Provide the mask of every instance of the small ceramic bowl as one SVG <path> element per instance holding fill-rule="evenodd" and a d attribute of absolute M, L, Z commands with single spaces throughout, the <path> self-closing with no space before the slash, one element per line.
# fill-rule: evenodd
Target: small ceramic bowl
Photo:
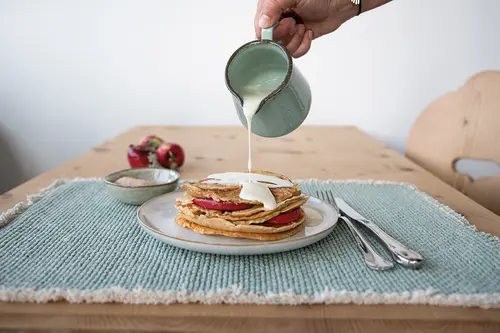
<path fill-rule="evenodd" d="M 133 205 L 141 205 L 148 200 L 159 195 L 176 190 L 180 177 L 179 173 L 173 170 L 161 168 L 133 168 L 112 173 L 104 178 L 104 182 L 111 195 L 122 202 Z M 117 184 L 114 182 L 121 177 L 129 177 L 157 182 L 157 184 L 130 187 Z"/>

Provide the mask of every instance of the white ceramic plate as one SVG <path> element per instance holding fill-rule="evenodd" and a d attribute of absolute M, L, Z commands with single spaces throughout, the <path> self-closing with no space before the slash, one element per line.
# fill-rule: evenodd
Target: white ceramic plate
<path fill-rule="evenodd" d="M 138 210 L 137 216 L 139 220 L 139 225 L 148 233 L 162 242 L 181 248 L 194 251 L 207 253 L 229 255 L 251 255 L 281 252 L 297 249 L 314 243 L 324 238 L 332 231 L 336 224 L 339 216 L 332 206 L 312 196 L 303 207 L 306 214 L 305 229 L 292 237 L 277 241 L 264 241 L 233 238 L 216 235 L 205 235 L 196 233 L 188 229 L 179 226 L 173 221 L 177 213 L 175 206 L 176 198 L 182 195 L 182 191 L 176 191 L 156 197 L 144 203 Z"/>

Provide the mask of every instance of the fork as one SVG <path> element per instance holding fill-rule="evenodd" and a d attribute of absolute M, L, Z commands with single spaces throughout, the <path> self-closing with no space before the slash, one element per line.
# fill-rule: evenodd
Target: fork
<path fill-rule="evenodd" d="M 395 266 L 393 263 L 385 259 L 373 248 L 369 242 L 363 235 L 355 225 L 350 221 L 348 217 L 343 214 L 338 207 L 335 202 L 332 195 L 328 192 L 325 194 L 322 192 L 317 191 L 316 193 L 317 197 L 325 202 L 329 203 L 336 211 L 339 217 L 347 226 L 355 240 L 357 244 L 359 249 L 363 255 L 365 264 L 371 269 L 380 271 L 389 269 Z"/>
<path fill-rule="evenodd" d="M 389 235 L 372 221 L 367 219 L 351 207 L 341 198 L 333 198 L 342 213 L 344 213 L 350 221 L 357 225 L 368 228 L 386 248 L 396 262 L 406 268 L 413 268 L 418 269 L 422 264 L 424 259 L 421 254 L 409 248 Z"/>

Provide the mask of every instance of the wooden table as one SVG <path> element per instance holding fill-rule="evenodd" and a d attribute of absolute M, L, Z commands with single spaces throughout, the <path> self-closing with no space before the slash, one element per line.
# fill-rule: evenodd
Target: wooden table
<path fill-rule="evenodd" d="M 425 306 L 351 305 L 278 306 L 240 305 L 170 305 L 74 304 L 60 302 L 47 304 L 0 303 L 0 328 L 60 331 L 76 330 L 119 331 L 218 332 L 329 332 L 334 331 L 345 332 L 500 332 L 500 309 L 488 310 L 465 308 Z M 253 155 L 255 168 L 279 172 L 292 178 L 378 179 L 409 182 L 461 213 L 480 230 L 500 236 L 500 217 L 487 210 L 380 142 L 352 127 L 304 127 L 285 137 L 272 139 L 254 137 Z M 185 149 L 187 160 L 181 172 L 183 178 L 201 178 L 210 173 L 245 170 L 247 154 L 246 130 L 242 127 L 136 127 L 94 148 L 90 151 L 23 184 L 0 196 L 0 213 L 51 183 L 55 178 L 103 176 L 114 171 L 128 167 L 126 156 L 128 144 L 135 143 L 146 134 L 157 134 L 167 140 L 180 143 Z"/>

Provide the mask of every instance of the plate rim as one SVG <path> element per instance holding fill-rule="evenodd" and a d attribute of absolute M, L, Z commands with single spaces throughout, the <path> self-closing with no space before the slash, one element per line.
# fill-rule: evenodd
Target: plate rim
<path fill-rule="evenodd" d="M 317 237 L 322 234 L 327 232 L 336 227 L 338 223 L 340 216 L 332 206 L 332 210 L 338 215 L 332 226 L 322 231 L 312 235 L 306 236 L 299 238 L 289 239 L 291 238 L 274 241 L 263 241 L 262 243 L 234 244 L 230 244 L 208 243 L 198 241 L 188 240 L 168 235 L 158 230 L 147 225 L 140 217 L 141 211 L 146 204 L 160 197 L 165 196 L 171 195 L 177 192 L 184 192 L 177 190 L 152 198 L 144 203 L 137 209 L 136 213 L 136 217 L 138 221 L 140 226 L 146 229 L 155 234 L 171 239 L 182 242 L 207 246 L 226 247 L 250 247 L 268 245 L 272 245 L 283 244 L 305 240 L 313 237 Z M 309 198 L 313 198 L 323 203 L 329 205 L 321 199 L 309 195 Z"/>

